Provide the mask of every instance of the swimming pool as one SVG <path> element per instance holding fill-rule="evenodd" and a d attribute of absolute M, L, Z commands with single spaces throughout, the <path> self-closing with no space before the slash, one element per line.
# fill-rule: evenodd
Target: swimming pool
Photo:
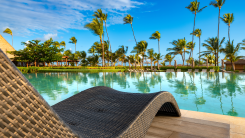
<path fill-rule="evenodd" d="M 140 93 L 151 93 L 161 91 L 167 91 L 173 94 L 180 108 L 181 109 L 204 112 L 226 115 L 242 117 L 245 117 L 245 74 L 237 73 L 209 73 L 197 72 L 193 73 L 183 72 L 178 72 L 174 73 L 168 72 L 153 72 L 137 73 L 123 72 L 113 73 L 109 72 L 93 73 L 72 73 L 63 72 L 59 73 L 38 73 L 24 74 L 43 97 L 51 106 L 86 89 L 96 86 L 105 86 L 125 92 Z"/>

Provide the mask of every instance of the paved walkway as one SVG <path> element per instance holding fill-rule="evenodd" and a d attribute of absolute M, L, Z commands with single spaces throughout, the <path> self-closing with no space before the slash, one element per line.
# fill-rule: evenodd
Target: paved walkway
<path fill-rule="evenodd" d="M 222 115 L 207 113 L 192 111 L 185 110 L 181 110 L 182 116 L 180 117 L 157 116 L 154 119 L 146 135 L 146 138 L 245 138 L 245 118 L 235 117 L 230 116 Z"/>

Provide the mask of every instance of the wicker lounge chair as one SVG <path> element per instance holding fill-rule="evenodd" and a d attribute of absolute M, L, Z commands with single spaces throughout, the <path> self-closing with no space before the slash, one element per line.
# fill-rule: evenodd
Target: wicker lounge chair
<path fill-rule="evenodd" d="M 177 69 L 177 72 L 181 72 L 181 69 Z"/>
<path fill-rule="evenodd" d="M 48 104 L 37 91 L 0 49 L 0 116 L 0 137 L 63 137 L 104 138 L 102 137 L 110 138 L 123 137 L 132 138 L 143 138 L 156 114 L 179 116 L 181 115 L 177 104 L 171 93 L 165 92 L 152 93 L 148 94 L 143 94 L 120 92 L 110 88 L 102 86 L 91 88 L 77 94 L 50 107 Z"/>
<path fill-rule="evenodd" d="M 170 72 L 175 72 L 175 70 L 174 69 L 170 69 Z"/>
<path fill-rule="evenodd" d="M 209 73 L 210 72 L 215 72 L 214 69 L 210 69 Z"/>
<path fill-rule="evenodd" d="M 166 72 L 171 72 L 171 69 L 167 69 Z"/>

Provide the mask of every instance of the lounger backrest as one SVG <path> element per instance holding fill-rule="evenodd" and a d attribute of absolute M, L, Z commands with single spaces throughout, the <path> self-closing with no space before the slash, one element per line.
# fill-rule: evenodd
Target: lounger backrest
<path fill-rule="evenodd" d="M 78 137 L 60 118 L 53 110 L 37 91 L 22 74 L 9 59 L 0 48 L 0 117 L 0 137 L 62 137 Z"/>

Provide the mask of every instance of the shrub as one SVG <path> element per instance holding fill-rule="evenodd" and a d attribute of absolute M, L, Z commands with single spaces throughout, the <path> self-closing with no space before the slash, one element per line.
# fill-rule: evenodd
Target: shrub
<path fill-rule="evenodd" d="M 239 72 L 239 70 L 235 70 L 235 72 Z"/>

